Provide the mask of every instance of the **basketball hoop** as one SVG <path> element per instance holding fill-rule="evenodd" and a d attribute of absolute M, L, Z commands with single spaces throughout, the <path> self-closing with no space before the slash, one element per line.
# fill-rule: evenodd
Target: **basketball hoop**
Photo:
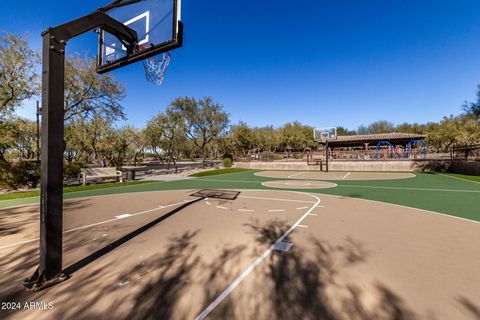
<path fill-rule="evenodd" d="M 335 127 L 329 127 L 325 128 L 315 128 L 313 133 L 314 137 L 314 141 L 322 143 L 325 143 L 329 141 L 336 140 L 337 140 L 337 128 Z"/>
<path fill-rule="evenodd" d="M 168 52 L 162 54 L 156 58 L 148 58 L 143 61 L 145 71 L 146 79 L 151 82 L 159 86 L 163 84 L 164 78 L 170 62 L 171 56 Z"/>

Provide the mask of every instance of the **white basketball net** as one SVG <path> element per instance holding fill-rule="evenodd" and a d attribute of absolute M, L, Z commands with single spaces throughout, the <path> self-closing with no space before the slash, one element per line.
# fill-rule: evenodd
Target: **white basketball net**
<path fill-rule="evenodd" d="M 164 78 L 170 62 L 171 57 L 168 52 L 163 54 L 158 58 L 149 58 L 144 60 L 144 66 L 146 78 L 149 81 L 159 86 L 163 84 Z"/>

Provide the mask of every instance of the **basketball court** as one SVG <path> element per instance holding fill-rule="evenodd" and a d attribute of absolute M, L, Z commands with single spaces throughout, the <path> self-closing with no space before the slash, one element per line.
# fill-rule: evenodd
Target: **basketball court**
<path fill-rule="evenodd" d="M 480 240 L 477 223 L 415 209 L 356 199 L 291 191 L 241 190 L 234 200 L 195 197 L 197 190 L 178 190 L 121 194 L 65 200 L 64 238 L 64 270 L 69 279 L 54 286 L 38 292 L 25 291 L 20 279 L 32 271 L 38 251 L 38 205 L 2 209 L 12 219 L 1 222 L 8 234 L 0 243 L 3 259 L 1 263 L 1 296 L 13 301 L 41 301 L 54 303 L 51 310 L 11 310 L 3 317 L 10 319 L 108 318 L 215 319 L 235 318 L 278 319 L 320 318 L 329 319 L 350 319 L 361 312 L 368 318 L 392 319 L 401 315 L 406 318 L 434 316 L 451 319 L 468 319 L 469 313 L 465 305 L 478 301 L 480 276 L 473 261 L 480 261 L 477 244 Z"/>
<path fill-rule="evenodd" d="M 314 140 L 325 145 L 325 160 L 309 158 L 326 172 L 270 171 L 176 181 L 74 194 L 71 198 L 63 193 L 63 102 L 65 45 L 70 39 L 92 30 L 97 31 L 99 44 L 97 73 L 104 73 L 142 60 L 148 81 L 161 86 L 171 60 L 170 51 L 183 46 L 183 29 L 180 0 L 116 0 L 86 16 L 46 30 L 43 35 L 42 165 L 41 196 L 10 207 L 2 203 L 0 211 L 0 252 L 0 294 L 2 298 L 1 319 L 350 319 L 479 319 L 480 283 L 479 217 L 471 210 L 480 191 L 477 185 L 447 181 L 443 189 L 427 184 L 429 177 L 403 173 L 328 172 L 328 142 L 337 138 L 337 128 L 314 129 Z M 406 205 L 420 193 L 431 193 L 434 200 L 428 203 Z M 450 203 L 465 211 L 465 215 L 455 213 Z M 421 206 L 431 206 L 439 210 L 426 210 Z M 385 202 L 374 201 L 379 194 Z M 441 213 L 445 203 L 448 213 Z"/>

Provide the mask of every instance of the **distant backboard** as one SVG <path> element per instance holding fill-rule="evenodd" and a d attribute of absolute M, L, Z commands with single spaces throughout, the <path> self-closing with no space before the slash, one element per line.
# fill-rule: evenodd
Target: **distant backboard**
<path fill-rule="evenodd" d="M 328 127 L 326 128 L 315 128 L 314 131 L 314 141 L 321 142 L 323 143 L 337 139 L 337 128 L 335 127 Z"/>
<path fill-rule="evenodd" d="M 128 52 L 126 48 L 117 37 L 103 30 L 99 31 L 99 46 L 97 72 L 102 73 L 172 50 L 182 46 L 183 28 L 181 21 L 181 0 L 125 0 L 121 1 L 115 1 L 110 5 L 105 8 L 105 13 L 136 31 L 138 39 L 137 44 L 133 52 Z"/>

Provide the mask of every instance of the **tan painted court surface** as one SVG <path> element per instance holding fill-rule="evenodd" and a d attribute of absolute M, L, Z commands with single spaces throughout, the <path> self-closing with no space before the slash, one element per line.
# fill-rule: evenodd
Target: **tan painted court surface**
<path fill-rule="evenodd" d="M 356 199 L 288 191 L 242 190 L 238 198 L 232 201 L 208 199 L 186 205 L 193 191 L 183 190 L 114 195 L 65 201 L 64 267 L 72 271 L 70 279 L 46 290 L 36 293 L 26 292 L 21 285 L 22 280 L 33 272 L 37 262 L 38 206 L 11 208 L 1 221 L 2 233 L 0 240 L 0 295 L 3 301 L 30 301 L 52 303 L 51 310 L 0 310 L 0 319 L 190 319 L 200 318 L 215 319 L 478 319 L 480 304 L 480 235 L 478 223 L 415 209 Z M 185 208 L 119 246 L 87 261 L 85 258 L 181 205 Z M 288 252 L 274 250 L 270 246 L 278 240 L 292 245 Z"/>
<path fill-rule="evenodd" d="M 415 177 L 415 175 L 411 173 L 401 172 L 325 172 L 315 171 L 311 172 L 307 171 L 263 171 L 255 173 L 256 176 L 275 178 L 318 180 L 383 180 L 406 179 Z"/>

